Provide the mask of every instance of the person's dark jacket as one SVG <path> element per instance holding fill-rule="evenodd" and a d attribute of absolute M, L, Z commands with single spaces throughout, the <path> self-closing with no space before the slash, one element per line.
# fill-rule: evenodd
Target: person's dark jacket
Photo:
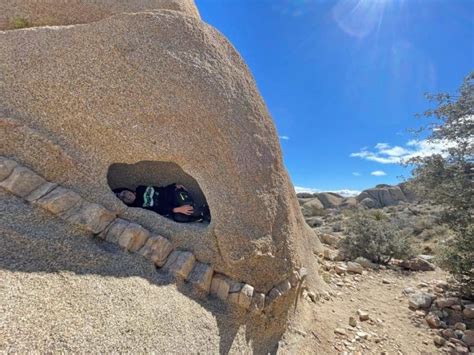
<path fill-rule="evenodd" d="M 174 207 L 174 199 L 176 184 L 171 184 L 163 187 L 151 186 L 138 186 L 136 189 L 136 199 L 132 206 L 135 207 L 140 207 L 146 209 L 151 210 L 158 213 L 162 215 L 170 215 Z"/>

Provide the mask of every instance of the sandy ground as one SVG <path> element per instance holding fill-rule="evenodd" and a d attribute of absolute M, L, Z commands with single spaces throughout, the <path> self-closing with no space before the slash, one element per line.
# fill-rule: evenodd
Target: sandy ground
<path fill-rule="evenodd" d="M 428 291 L 424 285 L 436 280 L 443 280 L 447 277 L 443 271 L 408 273 L 404 273 L 388 270 L 384 271 L 372 271 L 364 275 L 352 275 L 339 278 L 329 282 L 330 288 L 330 294 L 314 303 L 307 297 L 302 301 L 304 310 L 300 310 L 301 322 L 288 332 L 280 348 L 283 353 L 304 354 L 408 354 L 439 354 L 443 352 L 434 345 L 433 338 L 435 331 L 430 329 L 423 319 L 408 308 L 408 298 L 402 291 L 409 286 L 421 291 Z M 370 321 L 360 321 L 356 311 L 360 309 L 369 312 Z M 348 324 L 350 315 L 357 319 L 357 326 L 353 327 Z M 357 332 L 367 333 L 368 339 L 357 339 Z M 344 329 L 346 335 L 339 335 L 335 333 L 335 328 Z M 345 286 L 336 286 L 341 280 Z"/>
<path fill-rule="evenodd" d="M 405 274 L 393 271 L 381 271 L 379 272 L 371 272 L 367 275 L 347 277 L 353 282 L 351 286 L 335 287 L 336 297 L 317 306 L 315 320 L 326 325 L 320 329 L 322 340 L 327 342 L 332 348 L 334 352 L 343 351 L 379 354 L 384 351 L 390 354 L 431 354 L 440 353 L 434 344 L 432 338 L 433 331 L 425 324 L 412 321 L 416 313 L 408 308 L 408 297 L 402 293 L 406 287 L 413 287 L 420 290 L 427 289 L 419 286 L 434 280 L 445 279 L 445 274 L 441 272 L 424 272 Z M 371 321 L 359 321 L 357 314 L 358 309 L 368 311 Z M 366 340 L 354 341 L 355 335 L 360 331 L 368 333 L 370 338 Z M 346 336 L 341 336 L 334 333 L 335 328 L 344 328 L 348 331 Z M 358 324 L 356 328 L 349 326 L 349 316 L 356 318 Z M 361 281 L 353 281 L 355 277 Z M 346 345 L 348 341 L 351 345 Z"/>
<path fill-rule="evenodd" d="M 0 352 L 54 351 L 81 352 L 154 352 L 167 353 L 240 353 L 258 352 L 259 343 L 259 339 L 253 339 L 242 322 L 230 316 L 224 305 L 216 300 L 199 300 L 188 297 L 186 288 L 179 289 L 164 275 L 160 275 L 150 263 L 136 255 L 123 252 L 112 245 L 92 238 L 88 234 L 78 230 L 71 230 L 71 226 L 39 209 L 0 191 Z"/>

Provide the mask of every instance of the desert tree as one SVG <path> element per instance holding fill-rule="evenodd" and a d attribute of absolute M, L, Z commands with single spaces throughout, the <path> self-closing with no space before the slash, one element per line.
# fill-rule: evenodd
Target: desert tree
<path fill-rule="evenodd" d="M 466 76 L 456 95 L 444 94 L 426 95 L 429 101 L 435 103 L 435 107 L 418 116 L 428 118 L 431 122 L 422 128 L 428 135 L 426 142 L 442 147 L 439 153 L 427 156 L 419 156 L 411 159 L 409 163 L 413 165 L 411 184 L 419 196 L 443 208 L 443 219 L 450 227 L 454 233 L 455 237 L 444 249 L 440 258 L 441 264 L 459 281 L 463 291 L 472 296 L 474 291 L 474 136 L 474 72 Z"/>

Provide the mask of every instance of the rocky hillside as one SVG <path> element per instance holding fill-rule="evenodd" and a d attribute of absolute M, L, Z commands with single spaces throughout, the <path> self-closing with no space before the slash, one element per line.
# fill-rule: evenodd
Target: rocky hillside
<path fill-rule="evenodd" d="M 311 193 L 306 192 L 298 193 L 297 196 L 304 215 L 309 216 L 317 214 L 319 210 L 328 209 L 357 207 L 359 206 L 369 208 L 380 208 L 399 205 L 405 203 L 413 203 L 417 200 L 413 191 L 411 191 L 405 183 L 395 185 L 380 184 L 375 187 L 363 191 L 358 195 L 354 197 L 345 197 L 333 192 Z"/>

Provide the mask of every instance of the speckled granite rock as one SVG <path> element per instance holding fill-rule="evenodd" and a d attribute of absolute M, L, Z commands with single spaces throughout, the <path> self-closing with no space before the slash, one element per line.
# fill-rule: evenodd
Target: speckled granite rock
<path fill-rule="evenodd" d="M 82 201 L 81 196 L 71 190 L 60 187 L 58 187 L 53 190 L 42 197 L 35 202 L 39 205 L 54 214 L 59 214 L 64 213 L 71 209 Z"/>
<path fill-rule="evenodd" d="M 46 178 L 80 194 L 85 200 L 96 203 L 169 239 L 174 248 L 193 251 L 197 259 L 234 279 L 253 285 L 257 291 L 265 293 L 288 276 L 293 269 L 305 264 L 312 268 L 308 278 L 317 281 L 315 266 L 311 263 L 313 252 L 321 247 L 313 231 L 304 223 L 293 188 L 282 162 L 281 150 L 275 128 L 248 68 L 230 43 L 217 31 L 197 18 L 177 11 L 161 10 L 152 12 L 121 14 L 79 26 L 46 27 L 0 32 L 2 75 L 0 79 L 0 126 L 3 138 L 0 154 L 12 157 Z M 140 162 L 171 162 L 195 180 L 210 206 L 212 217 L 211 225 L 179 224 L 148 211 L 125 207 L 109 189 L 107 177 L 110 167 L 115 164 L 133 164 Z"/>
<path fill-rule="evenodd" d="M 265 307 L 266 307 L 270 306 L 272 302 L 282 297 L 282 293 L 280 291 L 277 287 L 275 287 L 271 289 L 267 296 L 265 300 Z"/>
<path fill-rule="evenodd" d="M 230 286 L 228 300 L 232 304 L 237 305 L 245 309 L 249 309 L 251 305 L 253 297 L 254 289 L 251 285 L 238 283 L 234 283 Z"/>
<path fill-rule="evenodd" d="M 397 205 L 403 202 L 407 202 L 409 200 L 400 186 L 398 185 L 393 186 L 389 185 L 377 185 L 377 187 L 365 190 L 356 197 L 356 200 L 363 205 L 368 208 L 381 208 L 387 206 Z"/>
<path fill-rule="evenodd" d="M 252 297 L 252 301 L 249 309 L 255 312 L 259 312 L 263 311 L 265 304 L 265 294 L 256 292 L 254 292 Z"/>
<path fill-rule="evenodd" d="M 277 286 L 278 289 L 281 294 L 283 295 L 287 293 L 291 290 L 291 285 L 289 281 L 288 280 L 284 280 L 279 284 Z"/>
<path fill-rule="evenodd" d="M 12 172 L 17 165 L 15 161 L 1 157 L 0 158 L 0 181 L 2 181 L 9 177 Z"/>
<path fill-rule="evenodd" d="M 223 301 L 227 300 L 229 294 L 230 284 L 229 280 L 224 275 L 218 274 L 214 274 L 214 277 L 212 278 L 210 290 L 211 294 L 215 295 L 216 296 Z"/>
<path fill-rule="evenodd" d="M 26 167 L 16 166 L 13 170 L 9 176 L 4 180 L 0 182 L 0 186 L 12 193 L 18 196 L 23 197 L 27 196 L 36 189 L 46 182 L 43 178 L 39 176 Z"/>
<path fill-rule="evenodd" d="M 117 244 L 121 234 L 122 234 L 127 227 L 130 223 L 131 222 L 118 218 L 117 218 L 108 226 L 106 230 L 99 234 L 99 237 L 108 241 L 109 242 Z"/>
<path fill-rule="evenodd" d="M 242 308 L 249 309 L 251 304 L 254 291 L 254 289 L 251 285 L 245 284 L 239 293 L 239 304 Z"/>
<path fill-rule="evenodd" d="M 199 13 L 192 0 L 84 0 L 62 1 L 40 0 L 2 0 L 0 3 L 0 30 L 11 29 L 17 28 L 20 25 L 31 26 L 64 25 L 88 23 L 100 20 L 107 17 L 126 12 L 135 12 L 160 9 L 174 10 L 199 19 Z"/>
<path fill-rule="evenodd" d="M 187 279 L 193 267 L 195 262 L 195 258 L 193 254 L 189 252 L 179 251 L 173 251 L 170 255 L 167 261 L 164 266 L 165 269 L 176 278 L 179 278 L 184 280 Z"/>
<path fill-rule="evenodd" d="M 44 183 L 34 190 L 28 195 L 24 198 L 29 202 L 32 203 L 36 201 L 50 192 L 58 186 L 56 183 L 46 182 Z"/>
<path fill-rule="evenodd" d="M 140 249 L 139 253 L 145 257 L 151 259 L 157 266 L 162 267 L 165 263 L 168 257 L 172 250 L 172 246 L 170 242 L 166 239 L 160 236 L 151 236 L 147 241 L 144 246 Z"/>
<path fill-rule="evenodd" d="M 96 234 L 101 232 L 114 220 L 116 216 L 111 212 L 99 205 L 94 203 L 90 203 L 86 201 L 83 201 L 80 206 L 69 213 L 65 217 L 68 221 L 72 223 L 77 224 L 87 229 Z"/>
<path fill-rule="evenodd" d="M 135 223 L 130 223 L 120 235 L 118 239 L 118 244 L 123 247 L 123 248 L 132 252 L 135 252 L 142 248 L 145 243 L 150 236 L 150 232 L 139 225 Z"/>
<path fill-rule="evenodd" d="M 204 263 L 196 262 L 194 265 L 193 269 L 190 274 L 188 279 L 191 284 L 193 284 L 194 288 L 199 292 L 205 295 L 209 294 L 212 279 L 213 271 L 212 267 Z"/>

